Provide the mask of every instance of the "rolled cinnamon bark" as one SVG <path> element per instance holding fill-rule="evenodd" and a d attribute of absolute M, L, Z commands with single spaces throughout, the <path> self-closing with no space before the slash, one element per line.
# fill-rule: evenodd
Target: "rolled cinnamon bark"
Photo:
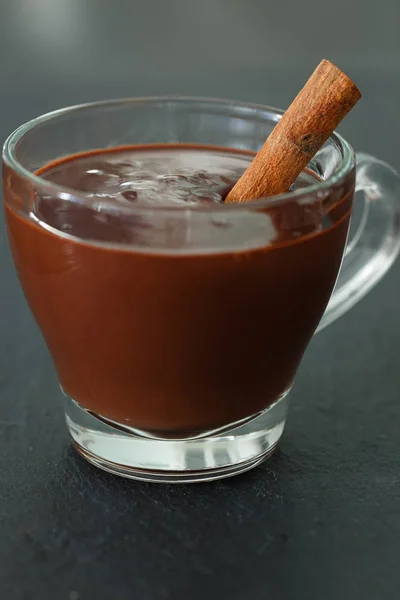
<path fill-rule="evenodd" d="M 348 76 L 328 60 L 322 60 L 310 78 L 280 120 L 248 168 L 226 197 L 225 202 L 230 203 L 234 202 L 241 203 L 286 192 L 343 119 L 361 97 L 361 93 Z"/>

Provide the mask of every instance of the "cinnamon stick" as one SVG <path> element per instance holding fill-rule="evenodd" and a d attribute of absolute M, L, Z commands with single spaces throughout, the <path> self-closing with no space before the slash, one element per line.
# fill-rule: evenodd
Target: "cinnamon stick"
<path fill-rule="evenodd" d="M 322 60 L 310 78 L 277 124 L 248 168 L 226 197 L 225 202 L 245 202 L 286 192 L 342 120 L 358 101 L 362 95 L 350 78 L 328 60 Z"/>

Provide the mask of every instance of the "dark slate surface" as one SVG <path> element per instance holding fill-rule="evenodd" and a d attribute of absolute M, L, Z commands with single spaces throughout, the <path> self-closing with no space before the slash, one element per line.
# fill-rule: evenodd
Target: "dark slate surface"
<path fill-rule="evenodd" d="M 186 486 L 158 486 L 116 479 L 86 464 L 71 450 L 63 421 L 60 398 L 51 361 L 19 289 L 2 229 L 0 252 L 0 597 L 9 600 L 201 599 L 205 598 L 310 600 L 333 599 L 398 600 L 400 593 L 398 558 L 400 550 L 400 475 L 399 262 L 371 295 L 339 321 L 313 339 L 299 373 L 288 425 L 279 451 L 268 463 L 245 475 L 218 483 Z M 376 154 L 399 168 L 400 44 L 398 34 L 400 7 L 398 0 L 321 3 L 316 0 L 271 2 L 235 0 L 158 0 L 100 2 L 96 0 L 2 0 L 0 8 L 0 138 L 25 120 L 63 105 L 101 98 L 171 92 L 222 96 L 286 106 L 323 54 L 340 64 L 358 83 L 366 98 L 340 130 L 358 148 Z"/>

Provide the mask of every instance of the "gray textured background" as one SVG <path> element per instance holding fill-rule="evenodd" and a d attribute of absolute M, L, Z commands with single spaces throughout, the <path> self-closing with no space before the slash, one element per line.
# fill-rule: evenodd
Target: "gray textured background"
<path fill-rule="evenodd" d="M 47 352 L 18 287 L 2 227 L 0 251 L 0 597 L 9 600 L 73 600 L 203 598 L 311 600 L 334 599 L 398 600 L 400 585 L 398 554 L 400 550 L 399 327 L 399 262 L 380 285 L 352 311 L 313 340 L 302 365 L 293 394 L 293 407 L 280 452 L 269 462 L 247 475 L 215 484 L 175 487 L 159 487 L 115 479 L 88 466 L 69 448 L 54 372 Z M 400 169 L 398 139 L 400 124 L 400 3 L 396 0 L 319 1 L 273 0 L 0 0 L 0 137 L 4 139 L 17 125 L 48 110 L 79 102 L 121 96 L 174 93 L 220 96 L 286 106 L 322 57 L 330 58 L 353 77 L 365 97 L 340 130 L 356 148 L 378 155 Z"/>

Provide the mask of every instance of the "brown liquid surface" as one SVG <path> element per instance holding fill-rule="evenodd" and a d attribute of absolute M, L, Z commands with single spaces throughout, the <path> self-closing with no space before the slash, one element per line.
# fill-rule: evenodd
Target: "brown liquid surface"
<path fill-rule="evenodd" d="M 223 208 L 223 198 L 253 157 L 237 151 L 179 146 L 174 148 L 161 146 L 104 150 L 56 161 L 40 171 L 42 177 L 88 194 L 84 204 L 36 194 L 31 203 L 31 220 L 20 215 L 12 206 L 18 205 L 18 190 L 5 186 L 6 214 L 11 247 L 24 292 L 51 351 L 64 391 L 85 408 L 112 421 L 162 435 L 185 435 L 218 428 L 262 411 L 289 389 L 305 349 L 325 309 L 337 277 L 347 234 L 352 199 L 353 175 L 341 189 L 317 203 L 274 205 L 260 212 L 245 210 L 238 219 L 229 207 Z M 160 210 L 160 205 L 220 207 L 217 212 L 188 215 L 183 211 Z M 304 173 L 295 187 L 316 182 L 311 174 Z"/>

